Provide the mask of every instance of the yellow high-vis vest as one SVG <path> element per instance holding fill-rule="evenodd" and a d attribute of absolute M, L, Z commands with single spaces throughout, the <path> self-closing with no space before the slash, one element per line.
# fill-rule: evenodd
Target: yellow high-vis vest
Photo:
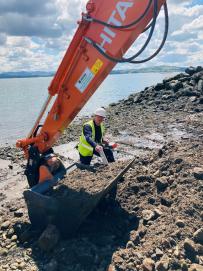
<path fill-rule="evenodd" d="M 85 136 L 83 132 L 85 124 L 86 125 L 90 125 L 92 130 L 92 140 L 95 141 L 95 129 L 94 122 L 95 121 L 91 120 L 85 123 L 84 123 L 81 136 L 80 137 L 80 141 L 78 145 L 78 150 L 81 155 L 86 157 L 87 156 L 92 156 L 93 154 L 93 148 L 86 140 Z M 100 125 L 101 129 L 101 133 L 102 135 L 100 144 L 101 142 L 102 144 L 102 139 L 104 135 L 104 127 L 103 123 Z"/>

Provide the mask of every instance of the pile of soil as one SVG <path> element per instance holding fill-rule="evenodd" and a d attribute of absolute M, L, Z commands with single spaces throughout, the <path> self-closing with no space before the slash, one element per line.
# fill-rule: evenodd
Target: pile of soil
<path fill-rule="evenodd" d="M 114 163 L 110 163 L 106 165 L 99 164 L 91 168 L 84 170 L 86 169 L 80 170 L 82 169 L 76 169 L 62 179 L 60 183 L 54 187 L 54 189 L 48 194 L 56 197 L 60 197 L 64 192 L 66 189 L 73 190 L 77 192 L 84 192 L 93 195 L 100 192 L 108 186 L 110 182 L 114 180 L 114 179 L 119 173 L 119 172 L 123 170 L 128 163 L 129 161 L 124 160 L 126 161 L 117 161 Z"/>
<path fill-rule="evenodd" d="M 99 204 L 80 227 L 73 237 L 65 240 L 54 225 L 49 225 L 44 232 L 38 232 L 31 228 L 27 214 L 27 209 L 22 197 L 18 195 L 14 198 L 14 192 L 25 184 L 22 164 L 25 164 L 19 151 L 17 157 L 15 148 L 9 147 L 0 150 L 0 160 L 8 161 L 8 167 L 0 169 L 1 204 L 0 231 L 0 270 L 61 270 L 80 271 L 84 270 L 99 271 L 132 271 L 136 270 L 151 271 L 156 270 L 161 271 L 169 270 L 202 271 L 203 261 L 203 118 L 203 67 L 187 68 L 186 73 L 179 74 L 141 92 L 130 96 L 126 99 L 110 105 L 108 109 L 107 126 L 112 134 L 113 138 L 128 148 L 128 152 L 136 153 L 137 158 L 131 168 L 118 183 L 115 201 L 106 199 Z M 115 174 L 104 169 L 100 176 L 84 171 L 77 171 L 71 175 L 70 182 L 74 189 L 78 187 L 74 180 L 84 183 L 87 176 L 92 180 L 87 190 L 94 192 L 95 179 L 104 180 L 111 179 Z M 80 133 L 82 120 L 71 125 L 58 144 L 67 143 L 68 140 L 77 140 Z"/>

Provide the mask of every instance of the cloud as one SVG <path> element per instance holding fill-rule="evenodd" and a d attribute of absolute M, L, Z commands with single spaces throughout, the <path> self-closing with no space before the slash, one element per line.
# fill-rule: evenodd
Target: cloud
<path fill-rule="evenodd" d="M 56 4 L 54 0 L 34 0 L 36 1 L 29 0 L 31 1 L 23 0 L 1 0 L 0 5 L 0 14 L 10 13 L 14 14 L 15 13 L 27 15 L 32 16 L 38 16 L 50 14 L 55 14 L 53 13 L 57 12 L 57 8 Z"/>
<path fill-rule="evenodd" d="M 0 7 L 0 72 L 15 70 L 56 70 L 67 48 L 71 41 L 77 26 L 77 21 L 81 19 L 81 12 L 85 10 L 86 0 L 19 0 L 0 0 Z M 189 65 L 198 65 L 202 64 L 203 40 L 203 3 L 199 0 L 168 0 L 170 26 L 167 41 L 163 49 L 158 56 L 148 63 L 142 65 L 146 66 L 164 64 L 183 66 Z M 143 54 L 140 59 L 148 56 L 154 52 L 161 42 L 164 28 L 163 23 L 163 15 L 161 15 L 156 27 L 153 39 L 151 40 L 150 45 Z M 128 56 L 139 50 L 146 39 L 146 34 L 145 32 L 128 51 Z M 127 66 L 120 65 L 116 68 Z"/>
<path fill-rule="evenodd" d="M 0 33 L 0 46 L 5 45 L 7 40 L 7 38 L 6 34 L 2 33 Z"/>

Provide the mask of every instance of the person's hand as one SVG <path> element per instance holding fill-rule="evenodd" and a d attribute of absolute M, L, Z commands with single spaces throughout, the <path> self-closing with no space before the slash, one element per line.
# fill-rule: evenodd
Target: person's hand
<path fill-rule="evenodd" d="M 104 144 L 109 145 L 109 141 L 110 143 L 109 139 L 105 138 L 106 139 L 103 139 Z"/>
<path fill-rule="evenodd" d="M 103 150 L 103 147 L 99 145 L 96 145 L 95 150 L 96 151 L 99 153 Z"/>

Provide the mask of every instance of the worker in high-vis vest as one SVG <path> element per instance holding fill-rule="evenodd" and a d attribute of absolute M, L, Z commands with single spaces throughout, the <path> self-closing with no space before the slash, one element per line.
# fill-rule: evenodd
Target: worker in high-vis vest
<path fill-rule="evenodd" d="M 101 145 L 103 144 L 108 145 L 108 140 L 104 138 L 104 134 L 105 130 L 103 122 L 106 116 L 106 112 L 104 108 L 98 108 L 95 112 L 93 119 L 85 123 L 84 123 L 81 136 L 80 137 L 80 141 L 78 145 L 78 149 L 80 157 L 80 161 L 81 163 L 86 165 L 90 165 L 92 158 L 94 154 L 100 157 L 100 153 L 103 151 L 109 163 L 110 162 L 115 162 L 112 150 Z"/>

